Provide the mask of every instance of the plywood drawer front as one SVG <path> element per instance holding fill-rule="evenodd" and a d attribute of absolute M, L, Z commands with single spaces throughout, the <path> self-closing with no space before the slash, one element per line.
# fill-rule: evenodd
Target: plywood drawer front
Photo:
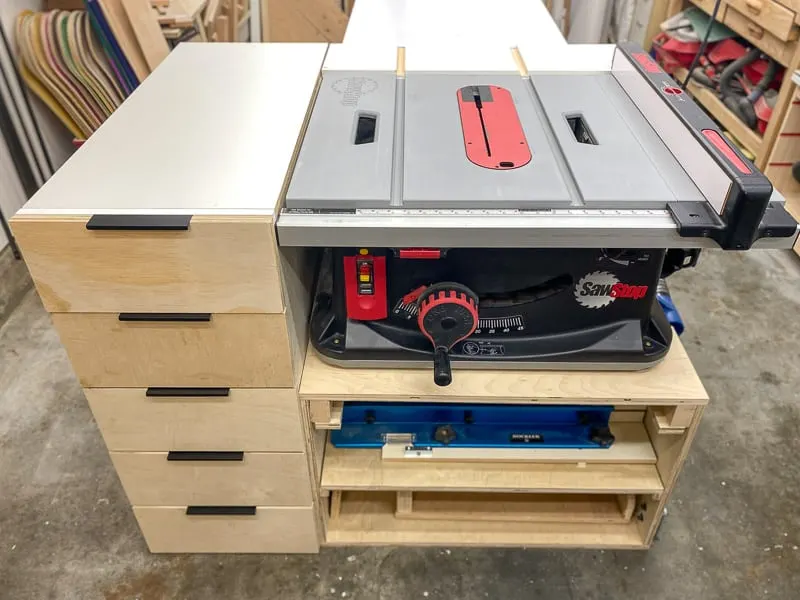
<path fill-rule="evenodd" d="M 189 387 L 208 386 L 231 387 L 293 387 L 292 367 L 285 318 L 281 315 L 212 315 L 209 321 L 120 321 L 118 314 L 76 313 L 55 313 L 52 318 L 83 387 L 131 387 L 172 386 Z"/>
<path fill-rule="evenodd" d="M 109 450 L 114 451 L 224 450 L 241 450 L 249 452 L 302 452 L 305 448 L 296 393 L 293 389 L 242 389 L 218 390 L 228 395 L 191 395 L 214 392 L 215 390 L 185 390 L 179 389 L 151 390 L 151 393 L 182 394 L 171 396 L 148 396 L 145 388 L 86 388 L 85 393 Z"/>
<path fill-rule="evenodd" d="M 315 524 L 314 510 L 311 506 L 283 508 L 273 507 L 257 507 L 253 516 L 201 515 L 186 516 L 186 507 L 146 507 L 134 506 L 134 513 L 151 552 L 160 553 L 315 553 L 319 551 L 319 541 Z"/>
<path fill-rule="evenodd" d="M 268 217 L 192 217 L 187 230 L 87 230 L 88 216 L 64 217 L 38 217 L 24 216 L 14 218 L 13 229 L 46 309 L 50 312 L 154 312 L 281 313 L 283 305 L 276 260 L 272 220 Z"/>
<path fill-rule="evenodd" d="M 770 31 L 758 24 L 741 12 L 730 6 L 726 12 L 722 22 L 747 40 L 785 66 L 789 64 L 796 47 L 796 42 L 785 42 L 774 35 Z"/>
<path fill-rule="evenodd" d="M 731 6 L 782 41 L 789 41 L 797 39 L 798 29 L 794 23 L 796 15 L 794 11 L 773 0 L 725 0 Z"/>
<path fill-rule="evenodd" d="M 304 453 L 244 453 L 243 460 L 168 460 L 167 452 L 149 453 L 111 452 L 111 457 L 130 502 L 134 505 L 223 505 L 236 504 L 274 506 L 300 506 L 312 504 L 311 489 L 307 458 Z"/>
<path fill-rule="evenodd" d="M 779 136 L 773 147 L 770 157 L 770 163 L 787 164 L 792 164 L 800 159 L 800 137 L 788 136 Z M 783 190 L 779 190 L 784 193 Z"/>

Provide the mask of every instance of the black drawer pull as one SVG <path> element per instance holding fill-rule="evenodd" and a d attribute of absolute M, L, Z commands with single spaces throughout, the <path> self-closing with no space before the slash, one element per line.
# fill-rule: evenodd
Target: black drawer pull
<path fill-rule="evenodd" d="M 226 397 L 230 396 L 230 388 L 226 387 L 149 387 L 146 391 L 146 397 Z"/>
<path fill-rule="evenodd" d="M 86 224 L 86 230 L 107 230 L 146 231 L 165 231 L 188 230 L 192 216 L 188 215 L 93 215 Z"/>
<path fill-rule="evenodd" d="M 188 506 L 186 510 L 186 515 L 190 516 L 197 515 L 218 515 L 241 516 L 256 516 L 256 506 L 208 506 L 202 505 L 200 506 Z"/>
<path fill-rule="evenodd" d="M 244 461 L 244 451 L 168 451 L 167 461 Z"/>
<path fill-rule="evenodd" d="M 119 321 L 130 322 L 211 322 L 211 313 L 119 313 Z"/>

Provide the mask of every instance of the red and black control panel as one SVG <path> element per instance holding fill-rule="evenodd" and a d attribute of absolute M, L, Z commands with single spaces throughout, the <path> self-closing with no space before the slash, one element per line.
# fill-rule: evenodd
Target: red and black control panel
<path fill-rule="evenodd" d="M 796 233 L 797 223 L 779 203 L 770 202 L 773 190 L 771 183 L 735 146 L 728 141 L 714 121 L 694 103 L 641 47 L 631 43 L 620 43 L 618 47 L 640 74 L 654 89 L 696 139 L 710 154 L 731 180 L 731 187 L 722 212 L 718 215 L 708 202 L 671 202 L 667 207 L 676 223 L 681 237 L 707 237 L 713 239 L 724 249 L 744 250 L 750 248 L 755 241 L 763 237 L 793 237 Z"/>
<path fill-rule="evenodd" d="M 386 277 L 386 257 L 371 254 L 369 249 L 359 249 L 357 254 L 344 257 L 343 262 L 346 300 L 347 318 L 357 320 L 378 320 L 387 318 L 388 314 Z"/>

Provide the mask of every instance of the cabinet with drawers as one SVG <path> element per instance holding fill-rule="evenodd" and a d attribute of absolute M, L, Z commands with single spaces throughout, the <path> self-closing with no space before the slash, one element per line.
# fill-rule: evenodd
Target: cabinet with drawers
<path fill-rule="evenodd" d="M 754 155 L 754 162 L 759 169 L 765 170 L 777 140 L 781 124 L 791 105 L 794 91 L 789 75 L 800 66 L 800 0 L 722 0 L 717 15 L 717 21 L 727 26 L 750 44 L 770 56 L 787 70 L 775 102 L 771 118 L 763 135 L 746 127 L 719 99 L 717 94 L 690 82 L 688 88 L 698 102 Z M 683 9 L 694 5 L 711 15 L 716 0 L 670 0 L 658 4 L 653 11 L 649 30 L 658 31 L 658 24 Z M 675 75 L 680 82 L 686 77 L 686 71 L 680 68 Z"/>
<path fill-rule="evenodd" d="M 45 307 L 49 311 L 91 407 L 148 546 L 154 552 L 317 552 L 320 540 L 311 451 L 297 390 L 304 357 L 310 269 L 302 251 L 278 251 L 273 219 L 326 52 L 325 44 L 231 46 L 186 44 L 181 46 L 14 218 L 12 226 Z M 225 105 L 236 118 L 220 123 L 201 119 Z"/>

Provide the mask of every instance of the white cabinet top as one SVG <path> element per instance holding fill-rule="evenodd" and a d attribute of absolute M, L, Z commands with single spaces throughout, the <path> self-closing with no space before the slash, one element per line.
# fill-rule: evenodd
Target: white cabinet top
<path fill-rule="evenodd" d="M 406 47 L 406 67 L 408 71 L 496 71 L 515 70 L 515 64 L 509 58 L 509 48 L 516 47 L 528 50 L 525 56 L 554 54 L 566 46 L 566 41 L 541 0 L 361 0 L 355 2 L 342 46 L 332 46 L 326 68 L 349 70 L 394 70 L 396 50 L 398 46 Z"/>
<path fill-rule="evenodd" d="M 22 214 L 272 214 L 281 192 L 327 50 L 327 44 L 186 44 L 181 44 L 19 212 Z"/>

